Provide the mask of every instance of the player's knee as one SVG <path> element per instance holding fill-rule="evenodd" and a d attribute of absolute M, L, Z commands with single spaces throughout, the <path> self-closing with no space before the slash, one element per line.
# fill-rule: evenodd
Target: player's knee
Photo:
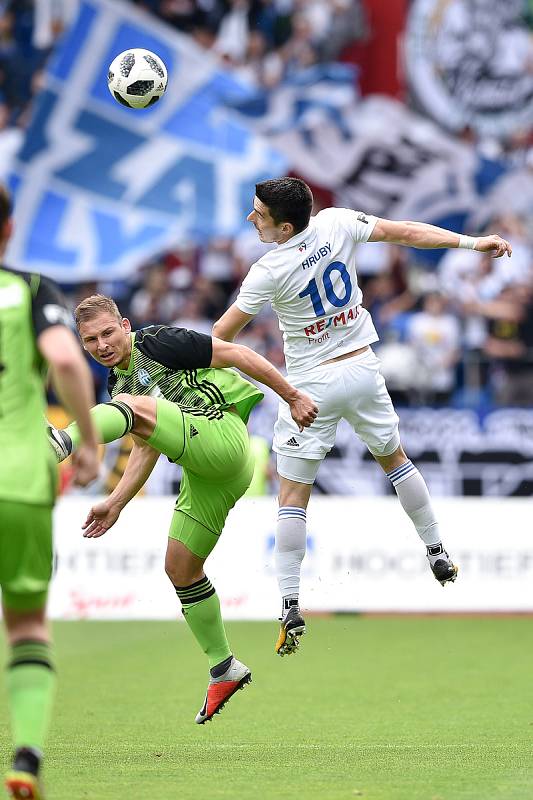
<path fill-rule="evenodd" d="M 187 586 L 194 582 L 196 578 L 196 574 L 194 570 L 190 568 L 190 566 L 184 563 L 167 562 L 165 564 L 165 571 L 172 584 L 176 587 L 180 587 Z"/>
<path fill-rule="evenodd" d="M 195 555 L 181 542 L 170 538 L 165 559 L 165 571 L 174 586 L 187 586 L 202 578 L 203 574 L 203 559 Z"/>
<path fill-rule="evenodd" d="M 388 472 L 402 465 L 408 459 L 400 443 L 391 453 L 383 455 L 372 454 L 385 472 Z"/>
<path fill-rule="evenodd" d="M 155 416 L 154 407 L 154 399 L 150 397 L 140 396 L 134 396 L 126 393 L 122 393 L 115 396 L 113 400 L 117 402 L 121 402 L 128 406 L 133 411 L 135 419 L 134 430 L 138 425 L 138 423 L 153 422 Z"/>
<path fill-rule="evenodd" d="M 168 577 L 174 586 L 178 586 L 185 585 L 180 582 L 183 577 L 183 569 L 179 559 L 178 559 L 167 552 L 165 560 L 165 571 Z"/>

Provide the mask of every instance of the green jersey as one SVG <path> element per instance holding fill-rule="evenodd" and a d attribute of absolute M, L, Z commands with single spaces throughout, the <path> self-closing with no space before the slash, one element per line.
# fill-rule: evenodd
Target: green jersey
<path fill-rule="evenodd" d="M 51 281 L 37 274 L 21 273 L 0 266 L 0 499 L 33 504 L 50 505 L 54 502 L 57 470 L 52 450 L 47 440 L 45 420 L 45 391 L 46 365 L 37 348 L 37 337 L 50 326 L 68 323 L 68 313 L 57 288 Z"/>
<path fill-rule="evenodd" d="M 209 366 L 212 359 L 212 337 L 189 330 L 170 326 L 150 326 L 132 333 L 132 346 L 130 362 L 126 370 L 115 368 L 111 370 L 108 383 L 108 390 L 112 397 L 120 393 L 161 397 L 178 404 L 183 410 L 203 413 L 207 416 L 215 415 L 234 405 L 245 424 L 253 407 L 264 398 L 263 392 L 233 369 L 216 369 Z"/>

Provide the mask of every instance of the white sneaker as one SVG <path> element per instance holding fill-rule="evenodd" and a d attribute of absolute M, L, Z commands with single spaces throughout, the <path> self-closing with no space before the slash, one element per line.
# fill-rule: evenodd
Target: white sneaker
<path fill-rule="evenodd" d="M 71 455 L 73 448 L 71 438 L 67 432 L 63 430 L 54 428 L 52 425 L 48 424 L 47 429 L 48 438 L 56 456 L 57 463 L 64 461 L 67 457 Z"/>
<path fill-rule="evenodd" d="M 233 695 L 237 690 L 242 689 L 251 681 L 252 677 L 251 672 L 248 667 L 233 657 L 232 661 L 229 667 L 224 674 L 216 678 L 210 677 L 208 688 L 203 706 L 196 716 L 195 721 L 198 724 L 203 724 L 207 721 L 211 720 L 214 715 L 220 712 L 224 705 Z"/>

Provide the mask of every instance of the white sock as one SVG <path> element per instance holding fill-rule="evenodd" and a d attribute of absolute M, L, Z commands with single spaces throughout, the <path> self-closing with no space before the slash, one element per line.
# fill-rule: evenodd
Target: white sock
<path fill-rule="evenodd" d="M 278 520 L 274 555 L 276 573 L 279 587 L 283 600 L 282 609 L 282 616 L 292 599 L 298 601 L 300 583 L 301 566 L 306 550 L 306 511 L 302 508 L 286 506 L 278 509 Z"/>
<path fill-rule="evenodd" d="M 442 545 L 437 521 L 435 517 L 426 483 L 417 468 L 409 460 L 387 474 L 397 494 L 403 508 L 413 522 L 418 534 L 427 547 L 434 549 L 438 545 Z M 428 557 L 431 561 L 431 554 L 428 548 Z M 438 556 L 436 550 L 434 556 Z"/>

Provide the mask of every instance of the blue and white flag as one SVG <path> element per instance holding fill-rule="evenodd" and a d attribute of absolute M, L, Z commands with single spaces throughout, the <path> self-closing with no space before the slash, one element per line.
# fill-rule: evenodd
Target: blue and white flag
<path fill-rule="evenodd" d="M 210 54 L 151 16 L 120 0 L 80 0 L 77 18 L 57 48 L 47 70 L 42 91 L 36 99 L 32 121 L 14 167 L 11 184 L 16 193 L 16 229 L 6 260 L 22 269 L 42 271 L 62 282 L 115 278 L 132 272 L 144 261 L 186 239 L 233 234 L 240 229 L 251 206 L 255 182 L 285 173 L 287 161 L 227 108 L 248 92 L 231 76 L 221 70 Z M 169 76 L 167 93 L 159 103 L 147 110 L 131 110 L 116 103 L 107 89 L 107 69 L 115 55 L 130 48 L 145 48 L 158 54 L 166 64 Z"/>
<path fill-rule="evenodd" d="M 259 133 L 267 137 L 272 147 L 284 154 L 293 171 L 314 185 L 329 190 L 335 204 L 389 218 L 421 220 L 455 230 L 471 232 L 482 229 L 493 214 L 505 211 L 509 191 L 503 203 L 497 201 L 501 191 L 510 180 L 510 165 L 499 159 L 487 159 L 471 144 L 461 140 L 392 98 L 381 96 L 360 98 L 352 67 L 344 64 L 319 64 L 291 75 L 277 87 L 240 96 L 233 103 L 235 110 Z M 433 265 L 442 257 L 443 250 L 413 251 L 413 258 Z M 514 177 L 523 198 L 527 170 L 515 168 Z"/>
<path fill-rule="evenodd" d="M 359 69 L 354 65 L 333 62 L 318 64 L 289 73 L 279 85 L 270 89 L 259 87 L 251 88 L 247 95 L 243 94 L 229 101 L 248 123 L 253 124 L 255 130 L 271 138 L 289 131 L 298 131 L 303 139 L 303 145 L 311 140 L 313 129 L 323 122 L 329 122 L 338 132 L 340 136 L 349 137 L 350 133 L 347 114 L 350 114 L 359 95 L 356 81 Z"/>

